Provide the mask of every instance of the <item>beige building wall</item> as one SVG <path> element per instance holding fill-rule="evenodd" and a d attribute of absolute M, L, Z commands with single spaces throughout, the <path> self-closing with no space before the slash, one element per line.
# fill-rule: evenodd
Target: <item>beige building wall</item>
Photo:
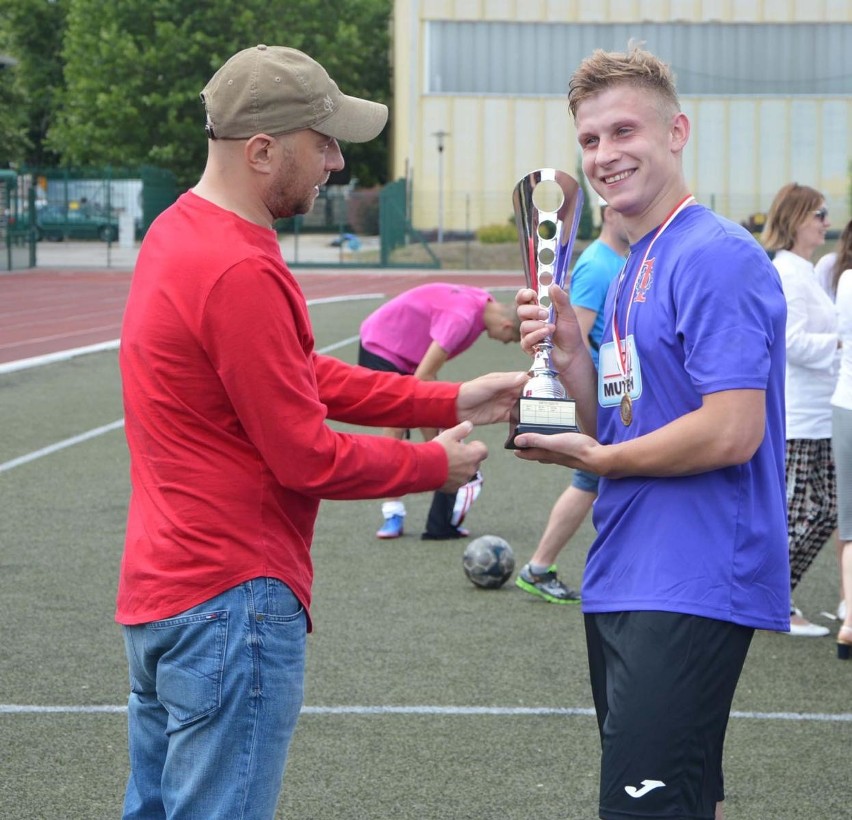
<path fill-rule="evenodd" d="M 413 226 L 421 230 L 465 231 L 512 219 L 511 192 L 517 180 L 534 168 L 553 166 L 577 176 L 579 154 L 565 96 L 477 96 L 457 94 L 424 94 L 427 20 L 475 21 L 620 23 L 641 22 L 805 23 L 852 22 L 852 0 L 395 0 L 393 26 L 392 178 L 410 178 L 412 185 Z M 777 189 L 792 180 L 818 188 L 826 195 L 835 228 L 849 220 L 849 162 L 852 157 L 852 97 L 778 96 L 757 97 L 739 96 L 682 96 L 682 105 L 694 128 L 685 156 L 686 178 L 698 199 L 737 222 L 768 207 Z M 528 59 L 547 61 L 547 54 L 533 54 Z M 442 153 L 438 151 L 439 132 L 444 132 Z"/>

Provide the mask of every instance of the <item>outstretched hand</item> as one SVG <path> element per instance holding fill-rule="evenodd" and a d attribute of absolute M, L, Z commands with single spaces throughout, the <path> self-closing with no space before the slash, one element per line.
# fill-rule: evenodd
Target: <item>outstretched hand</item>
<path fill-rule="evenodd" d="M 466 483 L 475 475 L 482 461 L 486 459 L 488 454 L 486 445 L 480 441 L 465 442 L 464 438 L 472 432 L 474 426 L 468 421 L 464 421 L 454 427 L 443 431 L 434 440 L 440 443 L 446 451 L 448 460 L 448 476 L 446 481 L 440 489 L 444 492 L 453 492 Z"/>
<path fill-rule="evenodd" d="M 527 373 L 519 372 L 495 372 L 478 377 L 461 385 L 457 400 L 457 415 L 460 420 L 466 420 L 478 424 L 488 424 L 508 421 L 510 413 L 529 377 Z"/>

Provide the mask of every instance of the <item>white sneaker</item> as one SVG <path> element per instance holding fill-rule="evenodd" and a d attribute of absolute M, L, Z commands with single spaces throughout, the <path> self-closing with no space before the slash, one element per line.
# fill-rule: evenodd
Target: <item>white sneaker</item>
<path fill-rule="evenodd" d="M 822 637 L 828 635 L 830 631 L 827 627 L 814 624 L 807 621 L 802 615 L 801 611 L 794 606 L 791 609 L 791 623 L 789 635 L 803 637 Z"/>

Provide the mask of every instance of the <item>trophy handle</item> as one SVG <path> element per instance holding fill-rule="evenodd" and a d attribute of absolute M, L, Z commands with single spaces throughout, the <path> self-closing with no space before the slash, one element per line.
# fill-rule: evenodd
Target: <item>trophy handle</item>
<path fill-rule="evenodd" d="M 577 180 L 565 172 L 548 167 L 531 171 L 517 183 L 513 192 L 513 203 L 527 287 L 536 291 L 539 304 L 550 309 L 550 322 L 555 318 L 547 290 L 553 282 L 564 289 L 583 205 L 583 191 Z"/>

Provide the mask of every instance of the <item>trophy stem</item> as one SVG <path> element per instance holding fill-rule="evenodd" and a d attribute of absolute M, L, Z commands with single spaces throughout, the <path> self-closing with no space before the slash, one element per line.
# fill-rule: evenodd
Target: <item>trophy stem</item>
<path fill-rule="evenodd" d="M 532 376 L 524 391 L 524 395 L 555 399 L 567 399 L 567 392 L 558 378 L 558 374 L 553 367 L 550 357 L 550 353 L 552 349 L 552 344 L 548 339 L 535 346 L 535 352 L 532 366 L 529 372 Z"/>

